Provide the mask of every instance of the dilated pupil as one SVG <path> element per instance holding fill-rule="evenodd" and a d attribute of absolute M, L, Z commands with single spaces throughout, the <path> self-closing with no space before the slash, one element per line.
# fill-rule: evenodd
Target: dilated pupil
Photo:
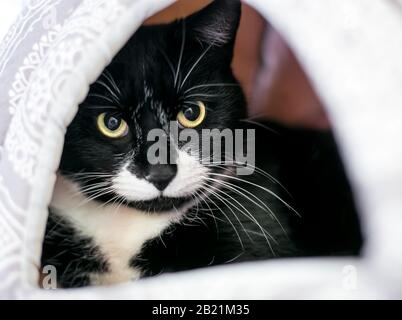
<path fill-rule="evenodd" d="M 114 116 L 107 116 L 105 120 L 106 127 L 110 130 L 113 131 L 117 130 L 120 126 L 121 122 L 122 121 Z"/>
<path fill-rule="evenodd" d="M 185 109 L 183 113 L 186 119 L 190 121 L 195 121 L 199 118 L 200 114 L 200 108 L 196 106 L 192 106 Z"/>

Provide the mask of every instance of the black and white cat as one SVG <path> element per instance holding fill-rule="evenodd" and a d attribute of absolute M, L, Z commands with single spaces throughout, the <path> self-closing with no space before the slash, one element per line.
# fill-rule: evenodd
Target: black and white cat
<path fill-rule="evenodd" d="M 203 129 L 234 129 L 246 127 L 247 117 L 245 97 L 232 72 L 231 65 L 236 34 L 241 14 L 241 3 L 236 0 L 217 0 L 199 12 L 172 24 L 142 27 L 138 30 L 94 84 L 67 131 L 62 159 L 50 211 L 43 249 L 42 265 L 54 265 L 57 269 L 58 282 L 61 287 L 75 287 L 89 285 L 104 285 L 139 279 L 144 276 L 239 261 L 316 254 L 317 250 L 307 250 L 295 242 L 292 230 L 301 223 L 297 211 L 288 204 L 292 200 L 273 175 L 279 174 L 278 157 L 274 156 L 279 145 L 276 134 L 257 131 L 255 173 L 250 176 L 236 176 L 236 163 L 204 161 L 206 156 L 201 150 L 195 155 L 184 148 L 184 144 L 169 140 L 169 145 L 174 144 L 175 160 L 165 164 L 149 164 L 147 154 L 152 144 L 147 138 L 151 130 L 162 129 L 168 138 L 171 134 L 169 125 L 172 121 L 179 123 L 179 130 L 190 128 L 199 132 Z M 328 250 L 320 253 L 331 253 L 331 245 Z"/>

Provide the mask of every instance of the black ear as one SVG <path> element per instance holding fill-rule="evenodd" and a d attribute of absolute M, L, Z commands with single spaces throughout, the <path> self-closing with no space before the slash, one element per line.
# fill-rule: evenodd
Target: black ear
<path fill-rule="evenodd" d="M 214 45 L 215 46 L 233 45 L 236 37 L 237 30 L 239 26 L 241 14 L 241 4 L 240 0 L 214 0 L 213 2 L 203 9 L 196 13 L 186 19 L 186 24 L 192 35 L 195 38 L 199 41 Z"/>

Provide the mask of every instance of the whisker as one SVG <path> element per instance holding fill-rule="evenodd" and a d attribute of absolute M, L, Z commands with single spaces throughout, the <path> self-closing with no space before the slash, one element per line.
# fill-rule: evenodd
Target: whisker
<path fill-rule="evenodd" d="M 114 79 L 111 73 L 106 69 L 105 69 L 103 74 L 102 74 L 110 83 L 118 94 L 121 96 L 121 92 Z"/>
<path fill-rule="evenodd" d="M 231 212 L 241 227 L 245 234 L 246 234 L 250 241 L 252 241 L 252 239 L 245 228 L 243 224 L 239 218 L 235 213 L 231 207 L 231 206 L 240 212 L 239 208 L 234 205 L 227 200 L 217 192 L 216 192 L 209 189 L 207 191 L 210 193 L 223 203 Z M 215 188 L 213 189 L 219 191 L 221 191 L 219 189 Z M 211 188 L 211 186 L 208 187 Z"/>
<path fill-rule="evenodd" d="M 88 197 L 84 200 L 79 203 L 77 207 L 77 208 L 85 205 L 86 204 L 91 202 L 99 198 L 108 194 L 113 194 L 114 192 L 113 188 L 109 187 L 109 188 L 102 189 L 94 194 Z"/>
<path fill-rule="evenodd" d="M 110 94 L 114 100 L 114 102 L 120 103 L 120 99 L 112 89 L 104 82 L 100 80 L 98 80 L 94 83 L 97 84 L 98 84 L 105 88 Z"/>
<path fill-rule="evenodd" d="M 279 135 L 281 134 L 277 131 L 271 128 L 266 125 L 263 124 L 256 121 L 254 121 L 247 119 L 241 119 L 240 122 L 243 122 L 255 125 L 267 130 L 277 135 Z"/>
<path fill-rule="evenodd" d="M 209 180 L 220 184 L 228 188 L 233 191 L 238 192 L 238 194 L 243 196 L 248 200 L 257 206 L 261 209 L 265 211 L 267 210 L 270 211 L 266 204 L 256 196 L 249 191 L 234 184 L 229 183 L 221 180 L 210 178 L 206 178 Z M 261 203 L 261 205 L 257 203 L 249 197 L 241 193 L 241 191 L 246 193 L 250 195 L 256 199 Z M 235 189 L 238 188 L 239 190 Z"/>
<path fill-rule="evenodd" d="M 176 77 L 176 70 L 175 72 L 173 64 L 166 53 L 162 48 L 158 48 L 162 55 L 166 61 L 173 75 L 173 78 L 175 81 Z"/>
<path fill-rule="evenodd" d="M 264 211 L 266 211 L 278 224 L 284 233 L 286 237 L 288 237 L 288 233 L 278 218 L 272 210 L 272 209 L 267 206 L 262 200 L 249 191 L 234 184 L 227 182 L 211 178 L 211 181 L 217 182 L 241 196 L 242 196 L 255 205 Z M 244 194 L 244 193 L 248 194 L 254 198 L 262 204 L 262 206 L 252 199 Z M 241 190 L 237 190 L 236 188 L 240 189 Z"/>
<path fill-rule="evenodd" d="M 89 105 L 91 106 L 86 106 L 86 109 L 99 110 L 121 110 L 118 107 L 114 106 L 109 106 L 93 105 Z"/>
<path fill-rule="evenodd" d="M 181 98 L 180 99 L 180 100 L 184 100 L 190 98 L 216 98 L 224 96 L 221 94 L 204 94 L 200 93 L 198 94 L 192 94 L 185 96 Z"/>
<path fill-rule="evenodd" d="M 301 217 L 297 210 L 296 210 L 291 206 L 284 200 L 282 198 L 272 191 L 268 189 L 257 184 L 251 182 L 244 179 L 241 179 L 237 177 L 233 176 L 226 175 L 217 173 L 209 173 L 212 175 L 229 178 L 229 179 L 233 179 L 256 187 L 262 190 L 263 190 L 271 195 L 281 202 L 292 211 L 299 217 Z"/>
<path fill-rule="evenodd" d="M 241 246 L 243 250 L 245 249 L 244 245 L 239 233 L 233 223 L 225 212 L 211 199 L 209 199 L 224 216 L 228 221 L 232 227 L 235 232 Z M 198 191 L 205 195 L 205 193 L 201 190 Z"/>
<path fill-rule="evenodd" d="M 233 262 L 239 258 L 245 253 L 243 252 L 241 253 L 235 257 L 223 263 L 225 264 L 229 264 Z"/>
<path fill-rule="evenodd" d="M 182 89 L 189 77 L 193 71 L 200 62 L 212 47 L 213 47 L 214 43 L 211 43 L 207 48 L 196 61 L 185 77 L 182 83 L 181 84 L 180 89 Z"/>
<path fill-rule="evenodd" d="M 89 95 L 88 93 L 88 97 L 92 97 L 102 99 L 107 101 L 111 103 L 115 103 L 115 101 L 114 100 L 109 98 L 109 97 L 99 94 L 94 93 L 90 93 Z"/>
<path fill-rule="evenodd" d="M 186 21 L 184 18 L 182 21 L 182 40 L 179 58 L 177 69 L 174 81 L 174 87 L 176 88 L 178 84 L 178 80 L 180 72 L 182 62 L 184 51 L 186 40 Z"/>
<path fill-rule="evenodd" d="M 215 83 L 217 84 L 212 84 L 198 85 L 184 91 L 184 95 L 196 89 L 206 88 L 213 87 L 240 87 L 240 85 L 238 84 L 232 83 L 234 84 L 228 83 Z"/>
<path fill-rule="evenodd" d="M 266 241 L 272 252 L 274 256 L 276 254 L 275 253 L 269 240 L 268 237 L 277 244 L 278 244 L 276 240 L 267 230 L 263 228 L 256 218 L 249 212 L 249 210 L 244 207 L 240 202 L 230 195 L 222 190 L 219 189 L 212 186 L 210 186 L 222 194 L 226 195 L 228 197 L 240 206 L 245 212 L 243 212 L 236 207 L 239 211 L 241 213 L 255 223 L 259 228 L 266 236 L 265 237 Z M 233 204 L 229 202 L 232 206 L 233 206 Z"/>
<path fill-rule="evenodd" d="M 80 194 L 85 194 L 91 191 L 105 187 L 106 187 L 110 184 L 108 183 L 99 183 L 97 184 L 92 184 L 89 186 L 85 188 L 82 188 L 77 192 L 72 195 L 73 197 Z"/>
<path fill-rule="evenodd" d="M 293 198 L 292 194 L 290 192 L 280 181 L 270 174 L 262 169 L 256 166 L 254 166 L 248 163 L 243 163 L 233 160 L 229 160 L 231 161 L 212 162 L 205 164 L 204 165 L 212 167 L 219 167 L 219 165 L 242 167 L 248 167 L 255 170 L 257 173 L 267 178 L 273 182 L 279 185 L 289 196 Z"/>
<path fill-rule="evenodd" d="M 223 220 L 216 217 L 213 213 L 213 211 L 209 204 L 207 200 L 201 197 L 199 197 L 199 194 L 196 190 L 195 192 L 200 199 L 205 203 L 209 210 L 209 216 L 213 217 L 215 225 L 217 231 L 217 235 L 219 238 L 219 229 L 217 221 L 218 218 L 220 221 L 224 221 Z M 209 199 L 208 195 L 207 198 L 208 199 Z"/>

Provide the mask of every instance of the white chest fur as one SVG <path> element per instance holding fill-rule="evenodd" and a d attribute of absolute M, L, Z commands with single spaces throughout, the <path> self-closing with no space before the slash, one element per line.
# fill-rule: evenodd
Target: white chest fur
<path fill-rule="evenodd" d="M 178 222 L 182 215 L 177 212 L 158 214 L 150 214 L 123 206 L 113 205 L 102 206 L 102 204 L 92 201 L 88 201 L 79 191 L 78 186 L 62 177 L 58 177 L 51 206 L 61 216 L 71 222 L 75 229 L 83 235 L 92 238 L 94 242 L 99 248 L 107 260 L 109 265 L 109 272 L 104 274 L 93 274 L 91 278 L 93 284 L 98 285 L 106 285 L 138 279 L 141 275 L 140 271 L 129 267 L 129 263 L 132 258 L 139 253 L 145 242 L 157 237 L 173 223 Z"/>

